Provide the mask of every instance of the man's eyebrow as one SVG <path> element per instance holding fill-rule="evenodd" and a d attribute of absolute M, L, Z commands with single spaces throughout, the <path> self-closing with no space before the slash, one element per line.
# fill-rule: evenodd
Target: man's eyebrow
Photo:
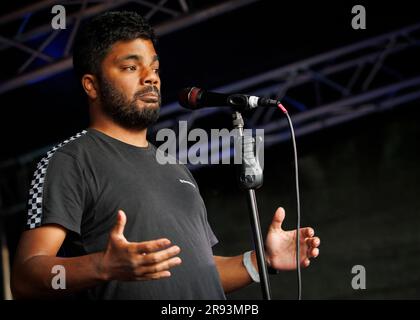
<path fill-rule="evenodd" d="M 143 57 L 139 55 L 135 54 L 130 54 L 126 55 L 116 59 L 116 61 L 117 63 L 128 60 L 134 60 L 139 61 L 143 60 Z M 159 57 L 160 56 L 156 55 L 152 58 L 152 62 L 159 61 Z"/>
<path fill-rule="evenodd" d="M 136 54 L 129 54 L 124 56 L 123 56 L 116 59 L 116 62 L 120 62 L 128 60 L 134 60 L 141 61 L 143 58 L 140 56 Z"/>

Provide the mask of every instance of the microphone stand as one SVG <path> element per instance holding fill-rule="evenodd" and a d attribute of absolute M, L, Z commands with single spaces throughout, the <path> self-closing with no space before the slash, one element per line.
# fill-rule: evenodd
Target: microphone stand
<path fill-rule="evenodd" d="M 268 272 L 266 262 L 262 235 L 255 192 L 255 190 L 261 186 L 263 181 L 263 175 L 262 170 L 258 161 L 254 155 L 255 140 L 253 137 L 245 136 L 243 131 L 244 123 L 241 113 L 237 111 L 232 115 L 233 119 L 233 127 L 238 130 L 240 142 L 242 147 L 241 152 L 241 167 L 238 176 L 238 181 L 241 188 L 247 191 L 247 200 L 249 208 L 251 225 L 253 234 L 254 246 L 256 250 L 256 254 L 259 272 L 263 300 L 271 300 L 271 295 L 268 276 Z"/>

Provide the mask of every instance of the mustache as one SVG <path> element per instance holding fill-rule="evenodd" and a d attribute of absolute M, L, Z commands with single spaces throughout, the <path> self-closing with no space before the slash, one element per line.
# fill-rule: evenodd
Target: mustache
<path fill-rule="evenodd" d="M 158 96 L 160 100 L 161 96 L 159 89 L 155 86 L 148 86 L 138 91 L 134 94 L 134 98 L 136 98 L 136 99 L 142 96 L 143 95 L 151 93 L 154 93 L 158 95 Z"/>

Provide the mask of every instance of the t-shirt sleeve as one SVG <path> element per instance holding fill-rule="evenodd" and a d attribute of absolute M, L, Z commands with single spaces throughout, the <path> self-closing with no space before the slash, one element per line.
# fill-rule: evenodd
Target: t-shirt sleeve
<path fill-rule="evenodd" d="M 207 237 L 211 247 L 215 245 L 219 242 L 212 229 L 208 221 L 207 216 L 207 211 L 203 200 L 200 193 L 201 202 L 202 201 L 203 201 L 204 211 L 205 212 L 204 219 L 204 226 Z M 187 174 L 193 182 L 199 191 L 199 188 L 198 184 L 192 174 L 188 169 L 187 167 L 183 165 L 182 167 Z"/>
<path fill-rule="evenodd" d="M 218 243 L 219 242 L 213 231 L 208 222 L 206 218 L 205 225 L 207 236 L 209 240 L 210 246 L 212 247 Z"/>
<path fill-rule="evenodd" d="M 57 224 L 80 235 L 82 218 L 85 206 L 87 193 L 87 187 L 82 169 L 74 156 L 57 150 L 50 158 L 47 157 L 41 160 L 34 174 L 29 194 L 28 207 L 28 213 L 26 227 L 28 229 L 33 229 L 46 224 Z"/>

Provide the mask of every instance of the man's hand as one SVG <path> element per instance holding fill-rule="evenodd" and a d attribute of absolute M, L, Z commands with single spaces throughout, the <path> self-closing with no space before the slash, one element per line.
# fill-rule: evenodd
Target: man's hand
<path fill-rule="evenodd" d="M 286 231 L 282 229 L 282 223 L 285 217 L 285 212 L 283 208 L 278 208 L 275 214 L 269 229 L 265 243 L 266 247 L 266 256 L 269 266 L 278 270 L 292 270 L 296 268 L 296 240 L 297 232 L 296 230 Z M 304 268 L 310 265 L 310 258 L 316 258 L 319 254 L 320 239 L 318 237 L 314 237 L 315 232 L 312 228 L 309 227 L 300 229 L 300 254 L 299 261 Z"/>
<path fill-rule="evenodd" d="M 123 234 L 126 221 L 126 214 L 121 210 L 119 210 L 116 224 L 110 233 L 107 248 L 103 255 L 99 268 L 104 280 L 122 280 L 126 281 L 131 280 L 153 280 L 170 277 L 171 276 L 170 269 L 182 263 L 180 258 L 175 256 L 180 252 L 180 248 L 176 246 L 167 247 L 172 243 L 167 239 L 163 239 L 141 242 L 128 242 Z"/>

